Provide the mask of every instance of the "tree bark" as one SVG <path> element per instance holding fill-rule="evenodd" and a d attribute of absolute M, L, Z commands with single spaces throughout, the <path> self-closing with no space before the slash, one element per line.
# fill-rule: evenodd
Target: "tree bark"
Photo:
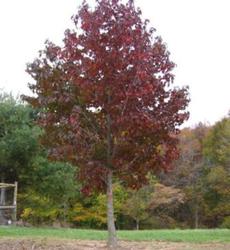
<path fill-rule="evenodd" d="M 111 249 L 117 249 L 118 245 L 117 240 L 116 231 L 114 217 L 113 197 L 112 180 L 112 170 L 110 169 L 108 170 L 107 183 L 107 217 L 108 235 L 108 248 Z"/>
<path fill-rule="evenodd" d="M 108 112 L 106 116 L 107 124 L 107 166 L 108 170 L 107 179 L 107 217 L 108 237 L 108 248 L 111 249 L 117 249 L 118 245 L 116 232 L 114 216 L 113 195 L 113 189 L 112 184 L 113 180 L 112 161 L 112 142 L 112 138 L 111 123 L 112 125 L 111 117 L 109 113 Z M 111 92 L 109 88 L 108 90 L 108 104 L 110 104 L 111 100 Z"/>
<path fill-rule="evenodd" d="M 199 227 L 199 206 L 197 202 L 196 201 L 195 208 L 195 215 L 194 213 L 195 217 L 194 215 L 195 219 L 195 229 L 198 229 Z"/>

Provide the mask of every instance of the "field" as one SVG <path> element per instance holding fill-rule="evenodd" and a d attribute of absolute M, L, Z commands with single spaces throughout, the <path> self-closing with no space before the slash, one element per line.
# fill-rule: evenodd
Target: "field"
<path fill-rule="evenodd" d="M 67 249 L 71 250 L 77 249 L 81 250 L 106 249 L 106 243 L 107 231 L 70 229 L 59 229 L 37 228 L 9 227 L 0 227 L 0 250 L 17 249 L 17 250 L 26 249 L 32 249 L 36 250 L 41 249 L 48 249 L 52 250 L 57 249 Z M 216 229 L 214 230 L 154 230 L 132 231 L 118 231 L 118 236 L 120 240 L 120 249 L 131 250 L 131 249 L 136 250 L 162 250 L 160 249 L 169 250 L 230 250 L 230 230 L 224 229 Z"/>

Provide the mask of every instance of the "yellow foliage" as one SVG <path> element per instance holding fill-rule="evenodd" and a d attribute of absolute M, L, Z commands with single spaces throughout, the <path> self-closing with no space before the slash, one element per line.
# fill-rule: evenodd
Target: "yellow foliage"
<path fill-rule="evenodd" d="M 84 222 L 95 221 L 100 224 L 102 224 L 106 223 L 106 214 L 102 213 L 104 212 L 99 210 L 94 210 L 94 207 L 87 208 L 82 206 L 82 204 L 78 203 L 76 203 L 73 209 L 73 213 L 74 215 L 72 219 L 73 221 L 78 222 Z"/>
<path fill-rule="evenodd" d="M 21 218 L 26 220 L 28 218 L 33 214 L 33 210 L 30 208 L 25 208 L 22 213 L 21 216 Z"/>

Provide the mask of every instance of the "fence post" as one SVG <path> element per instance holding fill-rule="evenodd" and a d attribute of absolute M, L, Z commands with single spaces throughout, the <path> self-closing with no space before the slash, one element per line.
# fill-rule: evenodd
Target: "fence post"
<path fill-rule="evenodd" d="M 13 206 L 15 206 L 14 210 L 13 211 L 13 223 L 16 224 L 17 218 L 17 198 L 18 184 L 19 183 L 15 182 L 14 191 Z"/>

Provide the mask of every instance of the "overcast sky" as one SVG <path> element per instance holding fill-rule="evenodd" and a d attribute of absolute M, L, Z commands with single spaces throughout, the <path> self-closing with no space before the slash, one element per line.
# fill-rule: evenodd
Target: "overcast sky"
<path fill-rule="evenodd" d="M 201 121 L 213 123 L 226 115 L 230 109 L 230 18 L 230 0 L 136 0 L 136 5 L 142 9 L 143 13 L 143 17 L 149 19 L 152 25 L 167 44 L 168 49 L 171 53 L 171 58 L 177 65 L 175 72 L 176 77 L 175 81 L 175 85 L 188 85 L 190 89 L 191 101 L 189 109 L 191 115 L 187 125 L 194 125 Z M 44 42 L 47 38 L 56 43 L 60 43 L 63 37 L 64 29 L 73 27 L 70 18 L 76 11 L 78 5 L 82 2 L 79 0 L 0 0 L 0 90 L 11 91 L 15 94 L 30 93 L 26 85 L 30 80 L 29 76 L 25 73 L 26 63 L 31 61 L 38 55 L 38 51 L 44 47 Z M 88 1 L 92 4 L 93 0 Z"/>

